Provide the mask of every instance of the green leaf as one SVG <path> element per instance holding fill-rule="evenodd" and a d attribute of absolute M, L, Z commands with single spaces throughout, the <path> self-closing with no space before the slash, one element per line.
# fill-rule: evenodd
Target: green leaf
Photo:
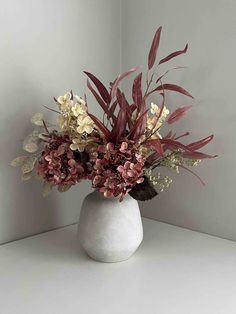
<path fill-rule="evenodd" d="M 43 114 L 41 113 L 35 113 L 31 118 L 31 123 L 32 123 L 38 126 L 42 126 L 43 124 Z"/>
<path fill-rule="evenodd" d="M 35 163 L 37 159 L 36 157 L 28 157 L 28 158 L 24 163 L 21 168 L 23 174 L 25 174 L 31 172 L 33 170 Z"/>
<path fill-rule="evenodd" d="M 23 181 L 27 181 L 31 179 L 32 175 L 32 172 L 26 172 L 28 173 L 23 173 L 21 178 L 22 178 Z"/>
<path fill-rule="evenodd" d="M 20 156 L 18 157 L 17 157 L 13 160 L 11 161 L 10 165 L 14 167 L 22 166 L 28 158 L 28 156 Z"/>
<path fill-rule="evenodd" d="M 24 150 L 30 153 L 33 153 L 37 151 L 38 149 L 38 145 L 34 142 L 30 142 L 24 145 Z"/>

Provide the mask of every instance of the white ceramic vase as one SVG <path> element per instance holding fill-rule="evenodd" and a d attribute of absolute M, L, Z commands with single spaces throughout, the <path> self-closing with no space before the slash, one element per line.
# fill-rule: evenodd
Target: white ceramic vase
<path fill-rule="evenodd" d="M 128 195 L 124 199 L 121 203 L 117 198 L 105 198 L 102 193 L 95 191 L 85 197 L 82 207 L 78 227 L 78 234 L 81 245 L 86 252 L 92 259 L 102 262 L 118 262 L 123 261 L 132 256 L 142 241 L 143 237 L 143 230 L 141 217 L 138 202 Z"/>

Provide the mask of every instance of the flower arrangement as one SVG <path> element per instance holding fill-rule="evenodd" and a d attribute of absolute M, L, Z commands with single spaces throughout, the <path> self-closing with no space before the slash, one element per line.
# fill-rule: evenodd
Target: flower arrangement
<path fill-rule="evenodd" d="M 185 145 L 179 140 L 189 135 L 189 131 L 179 135 L 171 131 L 166 135 L 161 135 L 161 128 L 164 123 L 171 125 L 185 115 L 191 106 L 183 106 L 170 113 L 165 104 L 166 91 L 171 91 L 183 94 L 187 97 L 193 98 L 191 94 L 180 86 L 163 82 L 168 71 L 158 76 L 157 71 L 161 65 L 178 56 L 187 52 L 188 45 L 182 50 L 176 51 L 161 59 L 154 70 L 153 69 L 156 59 L 162 28 L 158 27 L 154 37 L 148 57 L 148 68 L 145 85 L 143 81 L 143 73 L 137 68 L 133 68 L 119 76 L 106 88 L 100 80 L 89 72 L 84 72 L 88 77 L 87 86 L 97 102 L 103 109 L 103 117 L 102 121 L 89 112 L 86 96 L 82 98 L 76 95 L 71 91 L 54 99 L 58 108 L 50 109 L 57 113 L 57 127 L 46 123 L 41 113 L 35 114 L 30 121 L 36 126 L 32 133 L 26 137 L 23 143 L 23 149 L 30 154 L 18 157 L 12 161 L 11 166 L 21 166 L 23 180 L 29 180 L 34 172 L 44 181 L 44 189 L 43 194 L 47 195 L 53 187 L 57 187 L 60 192 L 66 191 L 72 186 L 85 179 L 90 180 L 93 188 L 104 194 L 105 197 L 117 197 L 121 201 L 128 192 L 136 200 L 147 200 L 152 198 L 169 185 L 172 181 L 169 177 L 161 175 L 160 167 L 166 167 L 178 172 L 180 168 L 190 171 L 202 181 L 189 167 L 195 166 L 203 159 L 216 157 L 198 151 L 213 139 L 212 135 L 195 142 Z M 132 100 L 129 100 L 119 87 L 122 80 L 134 72 L 138 72 L 132 83 Z M 159 105 L 149 101 L 150 96 L 160 97 Z"/>

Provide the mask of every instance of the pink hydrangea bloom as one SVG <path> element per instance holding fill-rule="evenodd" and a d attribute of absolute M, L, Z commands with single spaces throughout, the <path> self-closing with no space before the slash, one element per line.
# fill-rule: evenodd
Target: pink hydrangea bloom
<path fill-rule="evenodd" d="M 145 161 L 145 157 L 138 154 L 133 141 L 126 141 L 115 146 L 111 143 L 104 145 L 100 145 L 96 153 L 96 158 L 93 167 L 92 171 L 89 177 L 92 181 L 92 186 L 104 194 L 105 197 L 115 197 L 119 196 L 121 200 L 131 190 L 133 186 L 142 182 L 143 182 L 143 170 Z M 93 159 L 94 157 L 94 151 L 93 153 Z"/>
<path fill-rule="evenodd" d="M 63 136 L 53 135 L 49 140 L 42 153 L 37 165 L 37 171 L 38 175 L 42 177 L 46 181 L 54 185 L 61 187 L 74 185 L 82 179 L 86 179 L 87 177 L 84 167 L 79 160 L 76 160 L 74 152 L 70 148 L 71 142 L 67 136 Z"/>

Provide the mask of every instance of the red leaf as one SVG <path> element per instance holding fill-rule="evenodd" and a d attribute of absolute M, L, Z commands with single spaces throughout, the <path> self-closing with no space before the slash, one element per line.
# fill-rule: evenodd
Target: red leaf
<path fill-rule="evenodd" d="M 206 145 L 213 139 L 214 135 L 211 135 L 207 137 L 198 141 L 192 143 L 187 146 L 192 150 L 197 150 L 205 146 Z"/>
<path fill-rule="evenodd" d="M 163 139 L 160 140 L 162 144 L 165 144 L 167 150 L 168 149 L 172 149 L 173 147 L 175 148 L 179 148 L 183 150 L 185 153 L 186 151 L 191 153 L 195 152 L 189 148 L 185 145 L 176 140 L 163 138 Z"/>
<path fill-rule="evenodd" d="M 117 92 L 117 99 L 119 104 L 121 108 L 121 110 L 123 110 L 127 116 L 126 118 L 129 128 L 131 128 L 133 124 L 132 119 L 131 121 L 132 113 L 131 108 L 123 92 L 120 91 L 118 87 Z"/>
<path fill-rule="evenodd" d="M 134 140 L 137 139 L 141 134 L 140 127 L 144 122 L 144 127 L 145 125 L 144 121 L 146 118 L 146 114 L 147 116 L 148 108 L 145 112 L 140 115 L 140 116 L 135 122 L 132 129 L 131 130 L 128 136 L 131 140 L 134 139 Z"/>
<path fill-rule="evenodd" d="M 121 109 L 120 110 L 117 119 L 117 120 L 113 128 L 112 133 L 112 137 L 113 141 L 118 142 L 121 138 L 121 137 L 125 135 L 126 126 L 127 122 L 127 115 L 125 110 Z"/>
<path fill-rule="evenodd" d="M 134 103 L 139 110 L 142 102 L 142 73 L 139 74 L 139 75 L 135 77 L 133 84 L 132 95 Z"/>
<path fill-rule="evenodd" d="M 186 111 L 192 107 L 191 105 L 187 105 L 189 106 L 184 106 L 177 109 L 168 117 L 167 121 L 170 125 L 171 124 L 177 121 L 185 115 Z"/>
<path fill-rule="evenodd" d="M 142 123 L 139 128 L 138 133 L 139 134 L 140 134 L 139 136 L 143 134 L 145 131 L 146 127 L 147 115 L 145 115 Z M 148 111 L 146 107 L 146 103 L 145 99 L 143 99 L 141 105 L 139 114 L 141 115 L 145 112 Z"/>
<path fill-rule="evenodd" d="M 186 152 L 188 151 L 184 152 L 182 156 L 185 158 L 192 159 L 202 160 L 203 159 L 209 159 L 217 157 L 217 155 L 210 155 L 200 152 L 195 151 L 193 152 Z"/>
<path fill-rule="evenodd" d="M 90 90 L 96 99 L 99 104 L 102 108 L 104 112 L 108 115 L 109 114 L 109 110 L 107 105 L 104 101 L 97 93 L 93 88 L 90 83 L 88 79 L 87 81 L 87 86 Z"/>
<path fill-rule="evenodd" d="M 149 165 L 147 166 L 151 165 L 160 157 L 158 153 L 156 152 L 154 152 L 154 153 L 148 156 L 146 160 L 146 163 Z"/>
<path fill-rule="evenodd" d="M 137 109 L 136 105 L 134 104 L 133 103 L 130 107 L 131 112 L 132 112 L 136 109 Z"/>
<path fill-rule="evenodd" d="M 140 114 L 144 113 L 146 110 L 147 109 L 146 104 L 146 98 L 145 96 L 142 100 L 141 104 L 139 108 L 137 108 L 137 112 Z"/>
<path fill-rule="evenodd" d="M 113 121 L 114 122 L 115 122 L 117 118 L 116 117 L 114 113 L 116 109 L 116 107 L 118 103 L 117 98 L 111 106 L 110 106 L 109 110 L 108 119 L 112 117 Z"/>
<path fill-rule="evenodd" d="M 120 82 L 127 76 L 134 72 L 139 68 L 135 67 L 133 68 L 132 68 L 126 72 L 125 72 L 122 74 L 121 74 L 117 77 L 112 85 L 111 94 L 111 98 L 114 98 L 116 95 L 117 89 Z"/>
<path fill-rule="evenodd" d="M 171 138 L 172 134 L 172 131 L 168 131 L 170 132 L 165 136 L 164 135 L 164 139 L 166 139 Z"/>
<path fill-rule="evenodd" d="M 176 140 L 189 135 L 191 133 L 187 132 L 185 133 L 180 135 L 176 137 L 174 135 L 174 140 Z"/>
<path fill-rule="evenodd" d="M 126 110 L 126 106 L 125 101 L 127 99 L 123 99 L 125 98 L 123 91 L 122 93 L 121 91 L 118 87 L 117 90 L 116 97 L 119 105 L 121 109 L 122 109 Z"/>
<path fill-rule="evenodd" d="M 88 113 L 88 114 L 94 122 L 95 124 L 98 128 L 104 135 L 107 141 L 110 141 L 111 139 L 111 133 L 101 121 L 93 115 Z"/>
<path fill-rule="evenodd" d="M 122 93 L 118 87 L 117 92 L 117 99 L 120 106 L 120 108 L 121 108 L 126 111 L 129 116 L 131 116 L 131 112 L 129 104 L 123 92 Z"/>
<path fill-rule="evenodd" d="M 170 54 L 164 58 L 160 60 L 159 64 L 165 63 L 166 62 L 179 55 L 186 53 L 188 48 L 188 43 L 183 50 L 176 51 Z"/>
<path fill-rule="evenodd" d="M 153 147 L 160 156 L 163 156 L 163 149 L 161 143 L 159 139 L 149 139 L 151 140 L 147 140 L 144 144 L 147 146 L 149 146 Z"/>
<path fill-rule="evenodd" d="M 190 93 L 181 87 L 177 85 L 173 84 L 165 84 L 161 85 L 154 89 L 153 91 L 156 91 L 163 90 L 164 87 L 164 90 L 169 90 L 177 92 L 185 95 L 189 97 L 194 98 Z"/>
<path fill-rule="evenodd" d="M 153 66 L 155 62 L 156 58 L 157 51 L 159 46 L 161 33 L 162 27 L 159 27 L 156 32 L 154 37 L 152 43 L 149 53 L 148 58 L 148 69 L 150 70 Z"/>
<path fill-rule="evenodd" d="M 92 74 L 88 72 L 84 71 L 84 72 L 92 81 L 96 87 L 105 103 L 109 104 L 111 99 L 110 98 L 109 92 L 108 92 L 106 88 L 101 81 Z"/>
<path fill-rule="evenodd" d="M 185 145 L 181 143 L 178 141 L 170 139 L 164 139 L 164 138 L 160 140 L 162 144 L 164 144 L 165 145 L 164 150 L 168 149 L 173 150 L 173 148 L 178 148 L 183 150 L 183 154 L 181 155 L 185 158 L 194 159 L 204 159 L 213 158 L 217 157 L 217 155 L 211 156 L 213 155 L 208 155 L 203 153 L 194 151 L 194 149 L 189 148 L 188 145 Z"/>

